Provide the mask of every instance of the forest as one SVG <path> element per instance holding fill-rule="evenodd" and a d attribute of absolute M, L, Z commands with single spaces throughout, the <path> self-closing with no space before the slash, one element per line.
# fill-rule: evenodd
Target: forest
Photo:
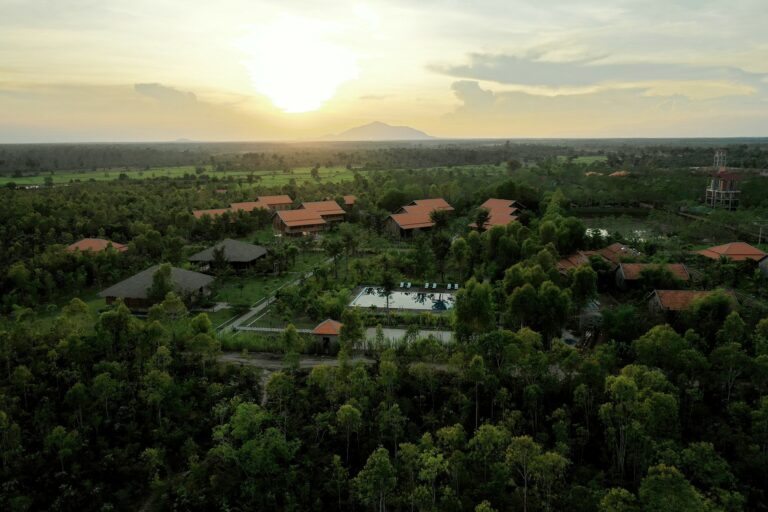
<path fill-rule="evenodd" d="M 768 215 L 768 145 L 741 140 L 728 145 L 729 162 L 746 176 L 741 204 L 736 211 L 706 211 L 700 202 L 715 147 L 711 142 L 553 141 L 521 143 L 496 142 L 479 144 L 245 145 L 5 146 L 0 149 L 0 172 L 6 174 L 175 165 L 207 165 L 213 170 L 187 178 L 85 182 L 31 189 L 0 187 L 0 458 L 0 507 L 5 510 L 202 510 L 541 511 L 568 510 L 612 512 L 768 510 L 768 278 L 756 261 L 710 260 L 695 254 L 704 247 L 741 240 L 767 250 L 756 225 Z M 241 276 L 210 270 L 223 283 L 255 282 L 274 285 L 264 297 L 276 322 L 286 322 L 276 335 L 227 334 L 215 316 L 171 293 L 160 293 L 146 313 L 135 314 L 121 300 L 107 306 L 95 292 L 160 262 L 192 270 L 188 256 L 225 238 L 262 243 L 271 253 L 266 263 Z M 343 222 L 318 236 L 284 240 L 274 235 L 272 214 L 259 208 L 197 218 L 194 209 L 217 208 L 271 194 L 288 194 L 296 203 L 356 196 Z M 385 294 L 407 282 L 460 283 L 452 310 L 434 315 L 348 307 L 353 288 L 381 284 Z M 317 178 L 273 187 L 243 179 L 216 180 L 216 167 L 275 171 L 305 165 L 349 166 L 352 178 L 338 183 Z M 454 208 L 449 214 L 431 215 L 432 229 L 403 239 L 387 230 L 388 217 L 413 200 L 442 197 Z M 622 262 L 648 264 L 633 288 L 617 287 L 614 265 L 595 254 L 611 243 L 633 248 Z M 342 322 L 337 347 L 323 357 L 301 327 L 329 318 Z M 648 300 L 659 289 L 707 291 L 681 312 L 658 312 Z M 522 206 L 514 222 L 484 228 L 489 212 L 478 206 L 491 197 L 515 200 Z M 606 228 L 604 235 L 587 229 L 595 214 L 649 226 L 640 237 Z M 126 251 L 67 251 L 67 245 L 91 236 L 126 245 Z M 686 264 L 691 280 L 683 283 L 665 269 L 668 263 Z M 391 325 L 408 331 L 398 343 L 384 343 L 382 332 Z M 422 334 L 424 326 L 450 331 L 450 342 Z M 560 262 L 580 252 L 591 256 L 566 271 Z M 594 304 L 599 304 L 600 323 L 583 325 Z M 309 273 L 295 261 L 309 254 L 314 265 Z"/>

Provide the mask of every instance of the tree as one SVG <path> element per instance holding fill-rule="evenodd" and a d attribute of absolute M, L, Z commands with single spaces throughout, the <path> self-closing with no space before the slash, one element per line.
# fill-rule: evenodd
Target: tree
<path fill-rule="evenodd" d="M 458 280 L 463 283 L 467 266 L 470 256 L 468 244 L 464 238 L 459 237 L 454 240 L 451 246 L 451 251 L 450 249 L 451 256 L 458 275 Z"/>
<path fill-rule="evenodd" d="M 474 215 L 474 223 L 477 228 L 477 230 L 481 232 L 485 231 L 488 222 L 490 218 L 490 213 L 488 209 L 484 208 L 478 208 Z"/>
<path fill-rule="evenodd" d="M 59 425 L 52 429 L 52 430 L 45 439 L 45 445 L 46 449 L 56 453 L 61 465 L 61 472 L 65 471 L 64 462 L 66 458 L 71 457 L 79 446 L 79 438 L 77 430 L 67 431 L 65 427 Z"/>
<path fill-rule="evenodd" d="M 395 488 L 397 482 L 396 474 L 389 457 L 389 452 L 384 448 L 380 447 L 370 455 L 365 465 L 354 479 L 353 484 L 356 496 L 360 502 L 371 507 L 378 512 L 385 512 L 389 496 Z"/>
<path fill-rule="evenodd" d="M 474 388 L 475 414 L 474 413 L 475 420 L 474 422 L 476 430 L 478 428 L 479 416 L 479 387 L 484 382 L 487 377 L 487 373 L 483 359 L 480 355 L 475 355 L 470 361 L 466 371 L 466 378 L 473 384 Z"/>
<path fill-rule="evenodd" d="M 569 460 L 557 452 L 549 451 L 536 457 L 531 464 L 531 472 L 539 490 L 543 494 L 544 510 L 548 511 L 552 509 L 552 504 L 555 485 L 564 478 L 566 468 L 569 464 Z"/>
<path fill-rule="evenodd" d="M 340 342 L 350 347 L 354 347 L 359 342 L 363 340 L 365 336 L 364 326 L 357 309 L 349 308 L 345 308 L 342 314 L 341 321 L 342 325 L 340 331 Z"/>
<path fill-rule="evenodd" d="M 169 293 L 173 291 L 172 272 L 172 268 L 170 264 L 164 263 L 155 271 L 152 277 L 152 283 L 147 294 L 149 299 L 155 302 L 163 301 Z"/>
<path fill-rule="evenodd" d="M 644 511 L 651 512 L 696 512 L 707 509 L 705 501 L 696 489 L 688 482 L 680 471 L 674 467 L 662 464 L 649 468 L 647 476 L 642 480 L 639 490 L 640 500 Z"/>
<path fill-rule="evenodd" d="M 109 401 L 117 396 L 117 394 L 120 387 L 119 381 L 113 379 L 109 372 L 103 372 L 94 377 L 92 384 L 92 391 L 95 397 L 103 402 L 107 420 L 109 420 Z"/>
<path fill-rule="evenodd" d="M 494 329 L 496 320 L 492 297 L 491 285 L 487 283 L 479 283 L 473 278 L 468 281 L 464 287 L 457 292 L 455 300 L 454 317 L 454 326 L 457 336 L 460 340 L 467 340 Z"/>
<path fill-rule="evenodd" d="M 607 491 L 600 501 L 600 512 L 639 512 L 639 509 L 636 496 L 630 492 L 623 488 L 612 488 Z"/>
<path fill-rule="evenodd" d="M 513 480 L 523 487 L 523 511 L 527 512 L 528 508 L 528 487 L 534 475 L 535 460 L 541 453 L 541 447 L 529 436 L 513 437 L 506 451 L 506 462 L 513 468 L 515 476 Z"/>
<path fill-rule="evenodd" d="M 387 269 L 383 272 L 380 284 L 381 290 L 385 297 L 387 314 L 389 314 L 389 300 L 392 293 L 396 286 L 396 278 L 393 272 Z"/>
<path fill-rule="evenodd" d="M 349 447 L 351 434 L 358 431 L 362 423 L 362 416 L 359 410 L 351 404 L 344 404 L 336 411 L 336 418 L 338 426 L 345 432 L 346 448 L 346 456 L 345 460 L 349 463 Z"/>
<path fill-rule="evenodd" d="M 573 300 L 578 308 L 583 307 L 589 299 L 593 298 L 597 293 L 597 273 L 588 265 L 583 265 L 576 268 L 572 274 L 572 282 L 570 288 Z"/>

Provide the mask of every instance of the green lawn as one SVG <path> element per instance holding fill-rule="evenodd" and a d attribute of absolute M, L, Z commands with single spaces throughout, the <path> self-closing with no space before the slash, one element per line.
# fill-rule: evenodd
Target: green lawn
<path fill-rule="evenodd" d="M 294 325 L 298 329 L 312 329 L 319 323 L 305 316 L 291 318 L 286 321 L 283 317 L 277 314 L 273 307 L 270 307 L 263 315 L 258 317 L 249 323 L 248 326 L 259 327 L 281 328 L 287 326 L 289 323 Z"/>
<path fill-rule="evenodd" d="M 42 332 L 50 330 L 54 325 L 56 318 L 61 314 L 61 310 L 69 301 L 58 305 L 51 305 L 44 308 L 42 307 L 35 311 L 33 317 L 29 320 L 29 324 L 34 328 Z M 91 320 L 86 323 L 90 329 L 94 328 L 97 319 L 100 311 L 106 307 L 105 299 L 101 298 L 94 293 L 86 295 L 81 298 L 88 306 Z M 3 320 L 0 316 L 0 325 Z"/>
<path fill-rule="evenodd" d="M 598 162 L 603 162 L 607 161 L 607 156 L 603 155 L 584 155 L 582 156 L 578 156 L 573 159 L 573 163 L 580 164 L 592 164 Z M 557 158 L 561 162 L 565 162 L 569 157 L 562 155 Z"/>
<path fill-rule="evenodd" d="M 224 302 L 252 305 L 275 292 L 280 287 L 296 279 L 302 274 L 314 268 L 327 259 L 325 253 L 315 252 L 307 252 L 299 254 L 295 265 L 287 272 L 278 276 L 235 276 L 225 279 L 218 287 L 214 300 Z"/>
<path fill-rule="evenodd" d="M 213 313 L 206 313 L 211 322 L 213 327 L 215 328 L 227 321 L 235 317 L 237 314 L 234 309 L 223 309 Z"/>

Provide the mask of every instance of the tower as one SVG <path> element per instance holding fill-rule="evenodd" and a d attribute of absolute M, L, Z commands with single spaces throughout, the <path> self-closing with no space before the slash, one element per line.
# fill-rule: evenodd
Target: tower
<path fill-rule="evenodd" d="M 738 182 L 742 177 L 729 171 L 727 167 L 727 154 L 725 149 L 719 149 L 715 151 L 713 169 L 710 181 L 705 193 L 705 203 L 712 208 L 722 208 L 734 210 L 738 207 L 740 191 L 738 188 Z"/>

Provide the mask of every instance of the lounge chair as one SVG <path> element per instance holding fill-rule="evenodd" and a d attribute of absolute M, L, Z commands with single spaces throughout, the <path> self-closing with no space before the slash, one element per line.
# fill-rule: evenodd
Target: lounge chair
<path fill-rule="evenodd" d="M 454 289 L 452 287 L 454 286 L 450 283 L 447 284 L 447 289 L 450 290 Z"/>
<path fill-rule="evenodd" d="M 409 289 L 410 289 L 412 285 L 411 282 L 407 282 L 406 284 L 406 288 Z"/>
<path fill-rule="evenodd" d="M 429 283 L 425 283 L 424 286 L 425 289 L 429 289 L 429 285 L 430 287 Z"/>
<path fill-rule="evenodd" d="M 432 283 L 432 289 L 436 289 L 437 287 L 437 283 Z"/>
<path fill-rule="evenodd" d="M 404 284 L 405 284 L 404 282 L 400 282 L 399 286 L 400 288 L 404 288 L 405 287 Z"/>

